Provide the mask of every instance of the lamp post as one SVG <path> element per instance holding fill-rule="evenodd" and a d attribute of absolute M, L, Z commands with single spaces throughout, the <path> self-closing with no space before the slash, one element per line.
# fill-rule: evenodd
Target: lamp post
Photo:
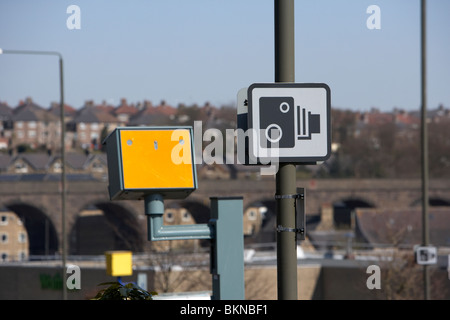
<path fill-rule="evenodd" d="M 66 231 L 65 226 L 66 214 L 65 210 L 66 196 L 66 182 L 65 159 L 65 133 L 64 110 L 64 97 L 63 74 L 63 59 L 62 55 L 58 52 L 52 51 L 44 51 L 22 50 L 6 50 L 0 49 L 0 54 L 15 54 L 38 55 L 44 55 L 57 56 L 59 59 L 60 102 L 60 111 L 61 133 L 61 163 L 62 167 L 61 176 L 61 199 L 62 221 L 62 257 L 63 279 L 66 272 Z M 63 299 L 66 300 L 67 298 L 67 287 L 63 281 Z"/>
<path fill-rule="evenodd" d="M 429 225 L 428 221 L 429 217 L 429 199 L 428 190 L 429 186 L 428 159 L 428 135 L 427 112 L 427 99 L 426 92 L 427 94 L 426 59 L 426 0 L 421 0 L 421 165 L 422 187 L 422 246 L 429 246 Z M 426 300 L 430 300 L 430 277 L 428 265 L 423 265 L 424 299 Z"/>

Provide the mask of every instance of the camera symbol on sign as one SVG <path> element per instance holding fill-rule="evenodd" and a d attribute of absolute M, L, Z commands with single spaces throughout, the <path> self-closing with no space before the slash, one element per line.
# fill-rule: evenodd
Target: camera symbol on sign
<path fill-rule="evenodd" d="M 294 97 L 262 97 L 259 99 L 260 117 L 260 126 L 261 132 L 260 147 L 269 147 L 272 145 L 278 148 L 294 148 L 299 140 L 312 140 L 312 134 L 320 134 L 320 114 L 313 114 L 304 107 L 294 104 Z"/>

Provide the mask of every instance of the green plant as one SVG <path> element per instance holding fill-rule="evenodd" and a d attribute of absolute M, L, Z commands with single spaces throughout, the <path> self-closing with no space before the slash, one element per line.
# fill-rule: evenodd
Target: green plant
<path fill-rule="evenodd" d="M 119 282 L 106 282 L 98 285 L 108 285 L 110 286 L 99 291 L 93 300 L 152 300 L 153 295 L 157 295 L 157 292 L 149 292 L 141 288 L 133 283 L 129 283 L 123 284 Z"/>

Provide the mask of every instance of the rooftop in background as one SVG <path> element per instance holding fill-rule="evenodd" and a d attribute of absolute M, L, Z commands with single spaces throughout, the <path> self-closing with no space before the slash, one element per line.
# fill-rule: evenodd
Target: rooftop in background
<path fill-rule="evenodd" d="M 26 182 L 35 181 L 61 181 L 61 174 L 39 173 L 37 174 L 0 174 L 0 182 L 12 181 L 16 182 L 21 181 L 28 181 Z M 97 180 L 92 175 L 88 174 L 66 174 L 66 179 L 69 181 L 93 181 Z"/>

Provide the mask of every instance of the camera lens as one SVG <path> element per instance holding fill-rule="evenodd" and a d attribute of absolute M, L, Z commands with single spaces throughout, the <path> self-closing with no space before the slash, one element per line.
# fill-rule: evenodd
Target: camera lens
<path fill-rule="evenodd" d="M 265 136 L 268 141 L 272 143 L 276 143 L 281 140 L 282 134 L 282 130 L 280 126 L 278 124 L 272 123 L 266 128 L 265 132 Z"/>
<path fill-rule="evenodd" d="M 281 112 L 283 113 L 287 113 L 289 111 L 290 107 L 288 103 L 287 102 L 283 102 L 279 105 L 281 106 L 279 107 Z"/>

